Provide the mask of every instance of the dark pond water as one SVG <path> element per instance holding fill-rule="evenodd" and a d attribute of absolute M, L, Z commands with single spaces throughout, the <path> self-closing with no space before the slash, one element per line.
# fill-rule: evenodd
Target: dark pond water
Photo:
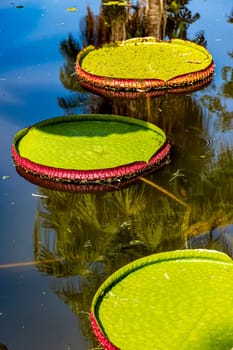
<path fill-rule="evenodd" d="M 213 80 L 206 88 L 192 93 L 172 94 L 151 98 L 139 98 L 135 100 L 103 98 L 80 89 L 74 74 L 74 60 L 78 49 L 91 42 L 95 43 L 113 38 L 119 38 L 123 33 L 117 26 L 112 30 L 98 31 L 95 23 L 100 13 L 101 1 L 34 0 L 16 1 L 0 0 L 0 147 L 1 151 L 0 170 L 0 200 L 1 220 L 0 243 L 0 343 L 5 344 L 9 350 L 35 349 L 62 350 L 74 349 L 85 350 L 99 347 L 90 332 L 88 314 L 92 298 L 97 288 L 106 277 L 121 266 L 139 257 L 158 252 L 184 248 L 203 248 L 220 250 L 233 257 L 233 159 L 232 155 L 233 119 L 233 87 L 232 4 L 231 0 L 215 1 L 187 1 L 185 7 L 174 14 L 174 8 L 169 7 L 167 27 L 165 38 L 178 37 L 195 41 L 205 45 L 212 54 L 216 65 Z M 157 185 L 157 189 L 141 181 L 125 190 L 99 194 L 76 194 L 51 191 L 31 184 L 17 174 L 13 165 L 10 152 L 13 136 L 20 129 L 43 119 L 75 113 L 113 113 L 147 120 L 161 127 L 166 133 L 172 145 L 171 164 L 148 178 Z M 105 22 L 113 26 L 114 18 L 121 20 L 122 6 L 105 9 Z M 138 18 L 127 32 L 127 36 L 146 34 Z M 190 238 L 185 243 L 184 234 Z M 132 17 L 137 12 L 134 7 Z"/>

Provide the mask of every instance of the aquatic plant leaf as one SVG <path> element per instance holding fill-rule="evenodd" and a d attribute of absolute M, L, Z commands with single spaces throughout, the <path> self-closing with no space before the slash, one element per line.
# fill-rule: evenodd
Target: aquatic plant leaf
<path fill-rule="evenodd" d="M 211 61 L 206 54 L 203 54 L 202 50 L 194 50 L 189 45 L 185 46 L 182 46 L 178 44 L 166 44 L 158 42 L 156 45 L 119 45 L 114 47 L 108 46 L 103 47 L 102 49 L 94 50 L 87 55 L 82 61 L 82 68 L 87 71 L 92 72 L 97 75 L 103 76 L 123 78 L 139 78 L 137 79 L 144 78 L 150 79 L 157 78 L 166 81 L 178 75 L 200 70 L 204 68 L 211 63 Z"/>
<path fill-rule="evenodd" d="M 151 172 L 165 164 L 169 157 L 170 145 L 167 141 L 165 133 L 158 127 L 150 123 L 128 117 L 112 115 L 91 115 L 75 115 L 48 119 L 28 128 L 23 129 L 16 134 L 12 148 L 12 154 L 15 161 L 22 171 L 22 175 L 27 178 L 34 175 L 40 176 L 61 181 L 81 183 L 86 185 L 88 181 L 97 184 L 103 183 L 108 185 L 114 182 L 118 185 L 124 175 L 125 182 L 129 179 L 136 179 L 144 173 Z"/>
<path fill-rule="evenodd" d="M 127 3 L 129 3 L 125 0 L 119 0 L 111 1 L 105 0 L 107 1 L 103 1 L 103 5 L 106 6 L 115 6 L 113 5 L 120 6 L 127 6 Z"/>
<path fill-rule="evenodd" d="M 104 282 L 95 295 L 92 305 L 91 314 L 91 322 L 95 333 L 105 349 L 118 350 L 145 349 L 149 350 L 156 349 L 160 350 L 169 349 L 200 349 L 204 350 L 216 348 L 221 349 L 231 349 L 233 339 L 233 326 L 232 322 L 233 314 L 233 261 L 226 255 L 217 251 L 199 250 L 180 250 L 151 255 L 134 261 L 117 271 Z"/>

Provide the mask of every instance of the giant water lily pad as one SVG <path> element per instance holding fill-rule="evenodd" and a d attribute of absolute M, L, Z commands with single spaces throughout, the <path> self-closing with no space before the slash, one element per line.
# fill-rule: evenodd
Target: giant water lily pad
<path fill-rule="evenodd" d="M 136 119 L 112 115 L 80 115 L 54 118 L 43 121 L 20 131 L 16 134 L 12 148 L 12 155 L 20 173 L 33 182 L 33 177 L 45 182 L 52 181 L 56 183 L 63 182 L 85 185 L 90 184 L 119 184 L 135 179 L 164 165 L 168 159 L 170 146 L 167 142 L 165 133 L 155 125 Z"/>
<path fill-rule="evenodd" d="M 148 38 L 138 38 L 132 39 L 122 42 L 107 44 L 100 48 L 92 46 L 88 46 L 78 54 L 76 64 L 76 70 L 78 78 L 83 86 L 97 89 L 101 89 L 117 91 L 130 91 L 139 92 L 143 91 L 147 92 L 155 90 L 183 90 L 193 89 L 196 84 L 199 87 L 205 84 L 211 80 L 214 70 L 214 64 L 211 54 L 203 47 L 192 42 L 176 39 L 169 41 L 160 41 L 154 38 Z"/>
<path fill-rule="evenodd" d="M 233 343 L 233 261 L 226 255 L 217 251 L 199 250 L 182 250 L 157 254 L 136 260 L 116 272 L 105 281 L 96 293 L 93 300 L 91 311 L 91 321 L 94 332 L 105 349 L 131 350 L 142 349 L 150 350 L 185 349 L 209 350 L 216 349 L 221 350 L 232 349 Z"/>

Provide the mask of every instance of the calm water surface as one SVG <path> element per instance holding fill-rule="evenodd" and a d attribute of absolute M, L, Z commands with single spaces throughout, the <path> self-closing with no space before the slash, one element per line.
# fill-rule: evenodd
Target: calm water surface
<path fill-rule="evenodd" d="M 110 273 L 133 259 L 153 253 L 187 247 L 215 249 L 225 252 L 233 257 L 233 176 L 232 139 L 233 135 L 232 34 L 232 4 L 231 0 L 215 1 L 191 1 L 186 5 L 192 16 L 199 12 L 195 22 L 185 26 L 177 24 L 166 33 L 166 39 L 173 36 L 204 43 L 213 56 L 216 65 L 214 77 L 210 85 L 200 91 L 177 95 L 173 94 L 148 99 L 126 100 L 100 97 L 80 89 L 74 75 L 74 58 L 78 49 L 90 42 L 85 33 L 87 9 L 88 4 L 95 20 L 100 11 L 100 1 L 30 0 L 19 2 L 0 0 L 0 147 L 1 151 L 0 170 L 0 200 L 1 220 L 0 243 L 0 342 L 6 345 L 9 350 L 73 349 L 88 350 L 98 345 L 91 334 L 88 317 L 92 297 L 100 284 Z M 28 182 L 16 173 L 11 157 L 10 150 L 13 136 L 19 129 L 47 118 L 73 113 L 111 113 L 149 120 L 164 129 L 172 145 L 171 164 L 149 178 L 166 191 L 167 195 L 145 183 L 141 182 L 121 191 L 102 194 L 72 194 L 43 189 Z M 178 200 L 170 199 L 169 193 L 173 193 Z M 184 234 L 189 238 L 185 245 Z M 95 33 L 92 40 L 97 40 Z M 40 261 L 35 265 L 34 260 Z"/>

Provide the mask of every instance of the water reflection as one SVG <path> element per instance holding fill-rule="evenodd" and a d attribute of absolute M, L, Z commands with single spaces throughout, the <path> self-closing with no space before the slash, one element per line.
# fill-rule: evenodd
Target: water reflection
<path fill-rule="evenodd" d="M 123 190 L 101 194 L 75 194 L 58 192 L 41 188 L 37 188 L 41 197 L 39 201 L 34 231 L 35 255 L 36 260 L 46 261 L 52 257 L 59 259 L 53 266 L 53 274 L 59 276 L 80 274 L 84 275 L 92 273 L 92 269 L 98 263 L 104 263 L 106 269 L 112 271 L 112 263 L 121 265 L 143 254 L 148 254 L 156 250 L 161 251 L 165 249 L 170 250 L 183 244 L 180 232 L 182 220 L 177 220 L 177 210 L 182 218 L 183 208 L 173 201 L 169 201 L 162 193 L 155 194 L 144 182 Z M 58 261 L 61 256 L 63 261 Z M 158 207 L 162 208 L 162 214 Z M 71 266 L 66 265 L 67 261 Z M 46 265 L 41 267 L 46 269 Z"/>
<path fill-rule="evenodd" d="M 201 99 L 202 103 L 208 110 L 211 114 L 215 114 L 218 118 L 215 126 L 216 130 L 224 132 L 232 129 L 233 125 L 232 121 L 233 115 L 232 106 L 233 108 L 233 101 L 231 101 L 233 98 L 233 68 L 230 66 L 224 66 L 221 71 L 222 80 L 222 84 L 219 88 L 213 84 L 212 87 L 212 94 L 204 94 Z M 229 104 L 225 102 L 228 100 Z"/>
<path fill-rule="evenodd" d="M 59 192 L 38 188 L 39 197 L 34 230 L 34 254 L 38 270 L 45 275 L 53 276 L 52 288 L 59 298 L 66 303 L 79 319 L 83 335 L 89 338 L 94 348 L 97 344 L 90 330 L 88 315 L 92 298 L 97 288 L 108 275 L 123 265 L 139 257 L 160 251 L 184 248 L 184 234 L 188 239 L 188 247 L 216 249 L 223 251 L 233 257 L 233 231 L 232 227 L 233 213 L 232 203 L 233 191 L 233 168 L 232 145 L 224 139 L 220 144 L 215 134 L 215 129 L 224 133 L 232 129 L 232 113 L 226 99 L 232 103 L 232 69 L 229 65 L 222 67 L 222 86 L 212 84 L 199 95 L 193 94 L 170 95 L 154 97 L 139 98 L 135 100 L 102 97 L 88 93 L 80 87 L 75 75 L 74 62 L 81 47 L 79 42 L 70 34 L 67 39 L 61 42 L 60 48 L 64 58 L 64 64 L 60 71 L 60 80 L 70 94 L 58 98 L 58 105 L 68 114 L 78 113 L 85 106 L 87 112 L 119 114 L 147 120 L 161 127 L 167 134 L 172 144 L 172 162 L 167 168 L 150 177 L 151 180 L 186 203 L 191 209 L 190 211 L 168 196 L 144 183 L 140 183 L 122 191 L 102 194 L 76 194 Z M 145 21 L 146 1 L 140 1 L 131 7 L 106 5 L 101 8 L 100 14 L 96 18 L 89 7 L 87 12 L 83 38 L 83 44 L 101 44 L 114 38 L 124 39 L 124 37 L 147 35 Z M 160 31 L 159 36 L 187 38 L 189 26 L 200 18 L 198 13 L 192 14 L 188 9 L 188 2 L 167 1 L 167 11 L 155 29 Z M 192 38 L 198 43 L 207 44 L 204 35 L 201 30 Z M 164 24 L 166 19 L 166 26 L 164 35 Z M 111 16 L 116 17 L 116 23 Z"/>
<path fill-rule="evenodd" d="M 188 8 L 188 1 L 168 1 L 168 10 L 167 8 L 168 16 L 166 30 L 166 35 L 170 38 L 180 38 L 185 40 L 188 39 L 187 33 L 190 25 L 195 22 L 200 18 L 200 14 L 198 12 L 193 15 L 191 11 Z M 206 44 L 204 34 L 202 31 L 196 34 L 195 41 L 199 44 Z"/>
<path fill-rule="evenodd" d="M 54 276 L 52 287 L 53 291 L 64 301 L 79 318 L 83 334 L 88 337 L 94 345 L 96 341 L 92 337 L 88 316 L 92 299 L 99 285 L 115 270 L 135 259 L 158 251 L 171 250 L 183 245 L 181 234 L 182 219 L 184 211 L 183 207 L 173 201 L 169 201 L 165 196 L 151 191 L 148 185 L 141 183 L 122 191 L 100 194 L 76 194 L 59 192 L 38 188 L 39 197 L 34 230 L 34 254 L 38 270 L 44 274 Z"/>
<path fill-rule="evenodd" d="M 199 248 L 217 249 L 225 252 L 233 257 L 233 232 L 231 223 L 233 219 L 232 201 L 233 191 L 232 168 L 233 162 L 230 150 L 225 150 L 214 165 L 213 171 L 203 170 L 197 174 L 190 175 L 185 169 L 177 171 L 170 176 L 171 172 L 165 172 L 162 179 L 155 175 L 150 179 L 156 181 L 164 188 L 166 193 L 153 189 L 145 183 L 140 183 L 121 191 L 99 194 L 78 194 L 58 192 L 38 187 L 39 197 L 34 229 L 34 254 L 38 270 L 44 274 L 53 276 L 52 289 L 71 309 L 79 318 L 83 334 L 95 345 L 96 341 L 93 337 L 90 328 L 88 315 L 93 295 L 101 283 L 114 271 L 137 258 L 157 252 L 184 248 L 184 235 L 188 236 L 188 247 Z M 165 194 L 172 191 L 190 206 L 191 211 Z M 219 185 L 222 180 L 225 184 L 224 190 Z"/>
<path fill-rule="evenodd" d="M 153 36 L 159 39 L 170 38 L 174 38 L 187 39 L 187 32 L 190 25 L 200 18 L 200 14 L 198 12 L 193 15 L 187 6 L 189 1 L 179 1 L 141 0 L 131 3 L 127 1 L 119 1 L 103 0 L 101 6 L 99 15 L 95 18 L 91 9 L 88 5 L 85 26 L 85 38 L 83 44 L 86 46 L 91 44 L 98 45 L 113 41 L 124 40 L 134 37 L 138 37 Z M 195 41 L 198 43 L 205 43 L 204 33 L 201 32 L 196 34 Z"/>
<path fill-rule="evenodd" d="M 63 194 L 66 203 L 71 200 L 73 207 L 63 213 L 67 218 L 75 215 L 78 225 L 66 241 L 67 246 L 74 255 L 80 257 L 79 261 L 71 261 L 68 254 L 64 256 L 76 267 L 70 269 L 82 277 L 76 286 L 70 280 L 61 287 L 55 287 L 55 292 L 70 305 L 73 311 L 81 318 L 83 312 L 89 312 L 91 299 L 97 287 L 108 275 L 123 265 L 141 256 L 165 250 L 180 249 L 185 245 L 190 248 L 200 248 L 215 249 L 225 252 L 233 257 L 233 231 L 232 227 L 233 213 L 232 207 L 233 183 L 232 170 L 233 160 L 231 146 L 228 142 L 222 142 L 220 146 L 216 144 L 213 128 L 213 114 L 218 116 L 215 125 L 216 130 L 226 131 L 232 129 L 232 113 L 225 103 L 226 99 L 232 99 L 232 68 L 228 66 L 222 68 L 222 84 L 220 88 L 212 82 L 211 87 L 203 91 L 200 96 L 189 93 L 158 96 L 140 96 L 134 99 L 110 96 L 106 97 L 88 93 L 78 85 L 74 75 L 75 57 L 81 48 L 75 44 L 75 39 L 68 37 L 73 49 L 72 56 L 66 56 L 65 42 L 61 43 L 62 52 L 66 61 L 61 79 L 66 87 L 66 73 L 69 74 L 69 88 L 78 96 L 75 103 L 64 96 L 62 107 L 69 113 L 75 113 L 83 97 L 90 106 L 89 111 L 93 113 L 104 113 L 124 115 L 147 120 L 161 127 L 166 133 L 172 144 L 172 162 L 167 168 L 162 170 L 161 175 L 155 174 L 149 178 L 164 189 L 186 203 L 187 207 L 181 205 L 169 197 L 145 184 L 139 184 L 120 192 L 101 195 L 71 195 Z M 132 36 L 154 35 L 162 39 L 177 37 L 188 40 L 188 27 L 200 18 L 199 13 L 192 14 L 188 7 L 188 3 L 168 1 L 166 13 L 162 10 L 156 21 L 153 14 L 158 1 L 139 1 L 131 7 L 111 5 L 110 0 L 107 5 L 102 5 L 99 16 L 94 17 L 89 7 L 86 19 L 86 37 L 83 45 L 93 44 L 98 45 L 114 40 L 124 40 Z M 35 242 L 42 241 L 42 246 L 37 247 L 37 259 L 45 248 L 50 249 L 43 238 L 45 232 L 39 228 L 40 234 Z M 192 40 L 206 47 L 207 42 L 203 31 L 199 31 Z M 44 201 L 36 220 L 41 217 L 44 208 L 51 213 L 51 208 Z M 83 333 L 89 326 L 87 319 L 83 319 Z M 59 256 L 59 250 L 54 250 L 53 256 Z M 46 270 L 41 260 L 40 270 Z M 80 241 L 75 246 L 72 240 L 78 240 L 78 236 Z"/>
<path fill-rule="evenodd" d="M 111 250 L 111 263 L 116 255 L 127 252 L 126 258 L 130 250 L 130 256 L 126 262 L 122 255 L 118 263 L 123 264 L 141 254 L 149 254 L 154 252 L 181 248 L 185 245 L 184 237 L 188 238 L 200 235 L 231 223 L 233 218 L 231 200 L 233 193 L 233 184 L 231 167 L 233 162 L 230 150 L 225 150 L 218 158 L 210 172 L 208 168 L 193 174 L 179 168 L 169 179 L 168 172 L 163 174 L 163 180 L 156 174 L 150 177 L 153 182 L 157 181 L 157 189 L 152 189 L 147 183 L 140 183 L 120 191 L 100 194 L 81 194 L 63 193 L 42 188 L 38 188 L 41 198 L 38 204 L 37 217 L 35 225 L 35 254 L 36 260 L 54 258 L 59 260 L 53 265 L 55 275 L 66 275 L 58 269 L 68 269 L 68 274 L 81 274 L 88 272 L 93 263 L 102 262 L 106 264 Z M 75 270 L 64 263 L 74 261 Z M 224 189 L 219 185 L 222 181 L 225 185 Z M 190 208 L 187 219 L 186 208 Z M 62 263 L 58 258 L 62 256 Z"/>

